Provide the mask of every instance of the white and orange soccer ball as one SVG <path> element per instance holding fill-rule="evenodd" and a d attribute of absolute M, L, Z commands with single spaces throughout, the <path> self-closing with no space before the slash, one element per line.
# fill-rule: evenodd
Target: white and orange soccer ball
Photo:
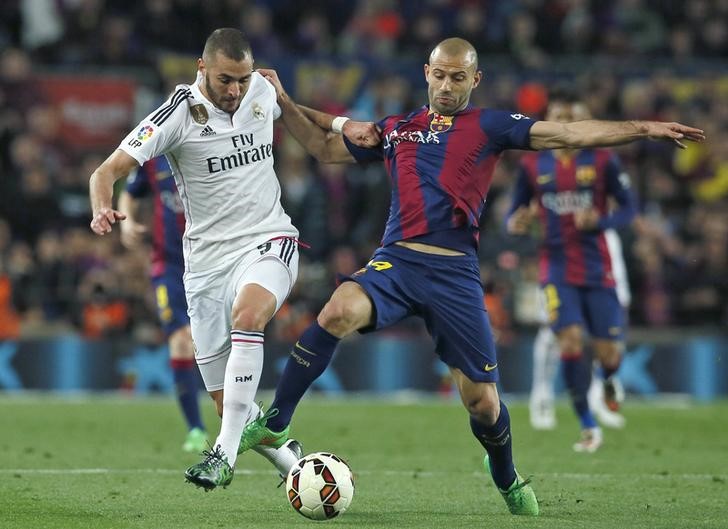
<path fill-rule="evenodd" d="M 324 520 L 333 518 L 346 511 L 352 500 L 354 492 L 354 482 L 351 470 L 347 463 L 337 456 L 330 453 L 319 452 L 307 455 L 299 460 L 290 471 L 287 477 L 286 486 L 288 499 L 292 507 L 303 516 L 315 520 Z"/>

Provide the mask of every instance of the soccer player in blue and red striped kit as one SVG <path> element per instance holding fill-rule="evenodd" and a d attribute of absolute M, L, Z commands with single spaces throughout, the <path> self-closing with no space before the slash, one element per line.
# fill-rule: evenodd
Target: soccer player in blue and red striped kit
<path fill-rule="evenodd" d="M 546 149 L 618 144 L 649 137 L 674 140 L 703 138 L 702 131 L 674 123 L 585 121 L 577 123 L 534 121 L 518 113 L 472 107 L 469 103 L 470 93 L 482 80 L 476 51 L 469 42 L 453 37 L 436 45 L 423 69 L 428 85 L 429 104 L 406 114 L 388 117 L 377 123 L 382 136 L 354 137 L 360 145 L 370 141 L 371 148 L 356 147 L 339 134 L 351 132 L 348 119 L 297 106 L 285 92 L 274 70 L 258 70 L 275 85 L 285 124 L 297 140 L 323 163 L 384 162 L 392 184 L 391 210 L 382 243 L 367 266 L 344 281 L 294 347 L 276 391 L 270 412 L 246 426 L 240 448 L 282 445 L 288 437 L 290 418 L 306 390 L 328 365 L 339 340 L 355 331 L 366 332 L 385 328 L 412 314 L 423 318 L 441 359 L 448 365 L 470 417 L 471 431 L 487 452 L 486 466 L 512 514 L 538 515 L 538 502 L 528 480 L 523 480 L 514 468 L 509 414 L 497 392 L 498 369 L 493 337 L 484 304 L 477 256 L 479 220 L 497 161 L 505 149 Z M 353 123 L 353 127 L 362 130 L 360 123 Z"/>
<path fill-rule="evenodd" d="M 161 156 L 149 160 L 128 177 L 125 189 L 119 200 L 119 210 L 128 216 L 126 221 L 120 224 L 122 242 L 126 248 L 137 248 L 144 240 L 149 230 L 145 224 L 141 223 L 138 215 L 139 201 L 149 196 L 153 199 L 151 275 L 156 297 L 159 318 L 169 344 L 170 358 L 178 403 L 186 422 L 188 432 L 182 447 L 186 452 L 199 453 L 207 447 L 207 437 L 201 417 L 198 398 L 199 374 L 195 358 L 183 282 L 184 268 L 182 238 L 185 227 L 185 219 L 182 205 L 169 163 L 165 157 Z"/>
<path fill-rule="evenodd" d="M 622 171 L 618 158 L 611 151 L 604 149 L 562 149 L 528 153 L 522 159 L 507 219 L 508 233 L 519 235 L 527 234 L 532 221 L 538 218 L 541 229 L 540 262 L 540 280 L 545 297 L 547 316 L 559 346 L 563 376 L 582 430 L 582 437 L 573 447 L 578 452 L 595 452 L 602 443 L 602 433 L 590 408 L 587 395 L 591 379 L 591 365 L 583 357 L 584 342 L 581 328 L 586 327 L 593 339 L 592 344 L 604 376 L 605 396 L 612 411 L 616 411 L 617 405 L 612 378 L 620 364 L 623 350 L 624 310 L 619 300 L 605 230 L 625 227 L 634 219 L 636 209 L 628 175 Z M 548 120 L 568 122 L 588 117 L 588 110 L 571 90 L 561 88 L 550 95 L 546 116 Z"/>

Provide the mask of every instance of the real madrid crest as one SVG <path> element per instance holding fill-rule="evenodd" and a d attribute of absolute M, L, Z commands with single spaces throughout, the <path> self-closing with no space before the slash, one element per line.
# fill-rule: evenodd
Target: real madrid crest
<path fill-rule="evenodd" d="M 206 124 L 209 118 L 208 112 L 204 105 L 200 103 L 190 106 L 190 112 L 194 121 L 202 125 Z"/>
<path fill-rule="evenodd" d="M 452 125 L 453 116 L 445 116 L 440 114 L 436 112 L 431 112 L 430 125 L 430 130 L 433 132 L 444 132 L 450 129 Z"/>
<path fill-rule="evenodd" d="M 263 108 L 256 102 L 255 101 L 252 105 L 252 110 L 253 116 L 255 119 L 262 120 L 265 118 L 265 114 Z"/>

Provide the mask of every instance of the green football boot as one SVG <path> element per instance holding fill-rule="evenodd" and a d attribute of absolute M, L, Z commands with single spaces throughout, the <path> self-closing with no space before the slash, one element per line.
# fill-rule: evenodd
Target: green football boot
<path fill-rule="evenodd" d="M 278 414 L 278 408 L 272 408 L 257 418 L 246 425 L 243 432 L 238 450 L 238 455 L 256 446 L 266 446 L 274 448 L 279 448 L 286 443 L 289 437 L 289 425 L 282 432 L 274 432 L 267 427 L 267 421 Z"/>
<path fill-rule="evenodd" d="M 498 489 L 505 501 L 510 512 L 515 515 L 536 516 L 539 514 L 539 508 L 536 496 L 530 484 L 530 478 L 524 479 L 516 471 L 516 479 L 507 490 Z M 489 458 L 487 454 L 484 459 L 484 467 L 490 476 Z"/>
<path fill-rule="evenodd" d="M 199 428 L 193 428 L 188 433 L 182 446 L 183 451 L 191 453 L 200 453 L 208 446 L 208 442 L 206 432 Z"/>
<path fill-rule="evenodd" d="M 228 464 L 227 458 L 222 452 L 219 444 L 214 449 L 202 451 L 205 459 L 201 462 L 188 468 L 185 473 L 186 481 L 193 483 L 198 487 L 202 487 L 207 491 L 211 490 L 219 486 L 226 488 L 231 482 L 233 478 L 234 472 L 233 468 Z"/>

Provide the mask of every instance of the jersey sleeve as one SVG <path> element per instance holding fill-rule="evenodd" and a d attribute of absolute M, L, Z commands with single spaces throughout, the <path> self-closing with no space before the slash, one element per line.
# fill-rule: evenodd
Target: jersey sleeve
<path fill-rule="evenodd" d="M 188 86 L 184 85 L 178 85 L 177 89 L 167 101 L 150 114 L 143 120 L 124 138 L 118 148 L 133 157 L 141 165 L 152 158 L 170 151 L 176 147 L 180 141 L 185 119 L 188 113 L 188 101 L 192 96 Z"/>
<path fill-rule="evenodd" d="M 518 173 L 514 188 L 511 197 L 511 203 L 505 218 L 506 225 L 508 220 L 517 209 L 522 206 L 529 206 L 530 202 L 533 197 L 533 190 L 530 181 L 528 171 L 522 163 L 518 169 Z"/>
<path fill-rule="evenodd" d="M 512 149 L 518 149 L 531 150 L 530 143 L 530 129 L 534 122 L 531 118 L 522 114 L 508 111 L 492 110 L 485 110 L 481 119 L 481 126 L 483 130 L 488 136 L 490 140 L 501 150 Z"/>
<path fill-rule="evenodd" d="M 603 230 L 614 228 L 619 228 L 628 225 L 633 219 L 636 214 L 636 200 L 632 189 L 629 175 L 624 172 L 618 159 L 615 155 L 611 155 L 605 166 L 605 173 L 607 193 L 613 197 L 617 203 L 617 208 L 607 216 L 601 218 L 599 222 L 599 228 Z"/>
<path fill-rule="evenodd" d="M 383 141 L 376 146 L 371 148 L 366 148 L 358 146 L 349 141 L 346 137 L 342 135 L 343 140 L 347 148 L 357 162 L 364 165 L 377 161 L 382 161 L 384 158 Z M 388 119 L 386 118 L 376 123 L 376 126 L 381 130 L 385 130 L 385 123 Z"/>
<path fill-rule="evenodd" d="M 134 198 L 141 198 L 149 195 L 151 191 L 151 187 L 149 179 L 150 175 L 149 176 L 148 164 L 144 164 L 128 175 L 125 186 L 125 190 Z"/>

